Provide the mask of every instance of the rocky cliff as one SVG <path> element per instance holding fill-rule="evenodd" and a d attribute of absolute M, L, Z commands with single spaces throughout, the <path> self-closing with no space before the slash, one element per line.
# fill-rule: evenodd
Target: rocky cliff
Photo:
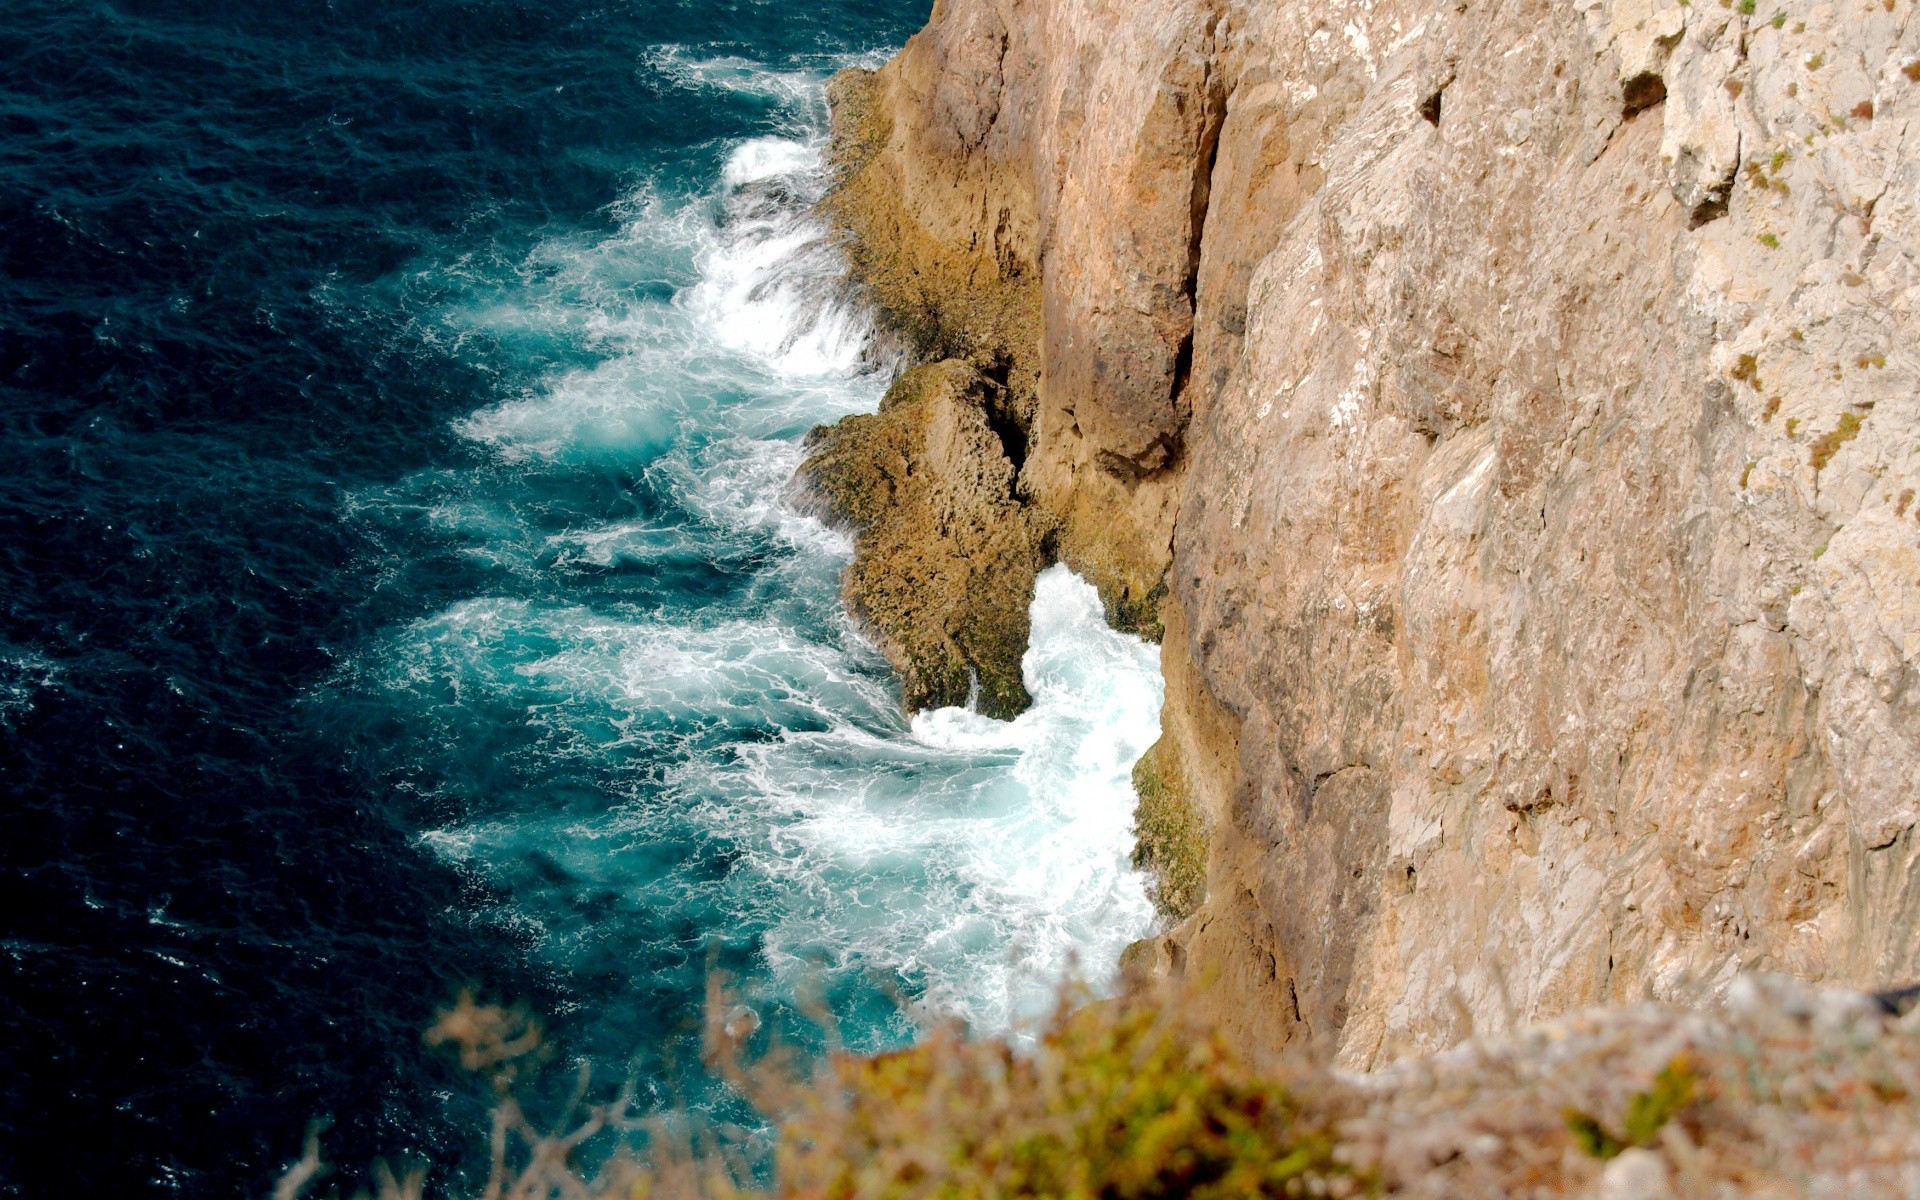
<path fill-rule="evenodd" d="M 1011 563 L 1058 555 L 1097 582 L 1117 620 L 1162 639 L 1169 692 L 1162 741 L 1140 768 L 1142 860 L 1161 870 L 1174 927 L 1143 955 L 1208 989 L 1218 1016 L 1258 1045 L 1318 1044 L 1357 1066 L 1600 1000 L 1706 998 L 1747 967 L 1864 985 L 1920 974 L 1920 348 L 1920 23 L 1911 0 L 1447 0 L 939 0 L 928 26 L 884 69 L 836 85 L 836 219 L 862 285 L 923 358 L 943 365 L 948 426 L 984 429 L 927 452 L 929 421 L 883 437 L 824 434 L 843 478 L 888 475 L 905 517 L 851 516 L 878 492 L 828 497 L 858 528 L 924 529 L 941 496 L 986 496 L 934 524 L 964 531 L 925 566 L 918 614 L 887 599 L 917 534 L 866 535 L 849 595 L 898 646 L 939 645 L 942 679 L 993 678 L 1024 632 L 971 600 L 968 546 L 993 544 Z"/>

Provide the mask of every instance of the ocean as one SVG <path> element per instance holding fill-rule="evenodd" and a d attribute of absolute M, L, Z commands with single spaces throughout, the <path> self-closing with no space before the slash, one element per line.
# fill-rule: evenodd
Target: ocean
<path fill-rule="evenodd" d="M 263 1196 L 315 1117 L 347 1189 L 376 1155 L 424 1162 L 449 1181 L 483 1156 L 485 1093 L 420 1039 L 435 1010 L 466 986 L 544 1014 L 560 1072 L 584 1064 L 606 1088 L 631 1079 L 645 1107 L 743 1114 L 698 1062 L 703 983 L 716 970 L 803 1051 L 830 1037 L 799 1010 L 824 1005 L 834 1039 L 860 1050 L 902 1045 L 935 1018 L 1002 1031 L 1041 1011 L 1070 968 L 1100 987 L 1154 915 L 1130 857 L 1130 766 L 1158 734 L 1158 653 L 1105 627 L 1093 589 L 1058 566 L 1041 577 L 1026 673 L 1037 704 L 1011 724 L 954 709 L 903 717 L 897 683 L 838 601 L 850 543 L 807 513 L 789 485 L 807 428 L 876 406 L 894 370 L 811 207 L 824 190 L 825 82 L 836 69 L 879 63 L 925 19 L 925 1 L 617 0 L 8 0 L 0 20 L 0 876 L 0 1196 Z"/>

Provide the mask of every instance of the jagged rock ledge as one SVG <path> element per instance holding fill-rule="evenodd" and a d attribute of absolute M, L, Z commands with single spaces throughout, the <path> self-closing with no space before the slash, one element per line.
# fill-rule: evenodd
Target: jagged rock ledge
<path fill-rule="evenodd" d="M 1017 48 L 989 11 L 968 9 L 936 20 L 880 71 L 848 70 L 831 82 L 833 187 L 823 207 L 883 328 L 903 339 L 917 362 L 970 367 L 994 441 L 962 439 L 939 464 L 910 457 L 885 467 L 879 458 L 920 444 L 856 420 L 841 434 L 816 434 L 816 445 L 830 446 L 841 487 L 820 487 L 822 461 L 808 464 L 801 476 L 836 518 L 854 528 L 862 562 L 848 577 L 848 599 L 909 680 L 909 708 L 950 701 L 961 669 L 977 679 L 1001 716 L 1019 710 L 1023 695 L 995 656 L 1010 643 L 960 634 L 972 622 L 939 598 L 896 610 L 903 591 L 881 586 L 894 562 L 938 597 L 969 595 L 962 562 L 948 553 L 921 554 L 903 542 L 914 521 L 882 526 L 856 517 L 853 479 L 885 484 L 899 504 L 928 513 L 961 491 L 958 477 L 996 478 L 1012 469 L 1011 503 L 972 510 L 976 534 L 990 517 L 1023 527 L 1012 539 L 1038 545 L 1043 559 L 1062 559 L 1097 585 L 1115 626 L 1158 640 L 1184 417 L 1180 397 L 1189 372 L 1196 221 L 1204 210 L 1205 144 L 1219 117 L 1175 107 L 1140 114 L 1147 140 L 1137 149 L 1129 208 L 1096 213 L 1132 246 L 1120 254 L 1072 252 L 1068 216 L 1084 199 L 1037 192 L 1029 115 L 1001 106 Z M 1193 70 L 1205 60 L 1182 45 L 1167 70 Z M 1031 572 L 1019 571 L 1003 580 L 1010 591 L 1030 590 Z M 955 69 L 974 73 L 978 87 L 951 87 Z M 945 644 L 933 663 L 915 649 Z M 1130 276 L 1125 286 L 1106 286 L 1121 268 Z M 1048 235 L 1062 238 L 1052 253 L 1042 245 Z"/>

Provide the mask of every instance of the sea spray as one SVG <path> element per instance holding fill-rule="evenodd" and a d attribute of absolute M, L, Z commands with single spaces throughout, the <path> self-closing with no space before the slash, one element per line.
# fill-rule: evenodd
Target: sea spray
<path fill-rule="evenodd" d="M 1023 666 L 1034 707 L 1010 723 L 951 708 L 902 720 L 894 682 L 837 603 L 847 541 L 787 503 L 799 434 L 814 423 L 874 407 L 887 376 L 872 367 L 870 323 L 842 292 L 843 263 L 811 208 L 825 186 L 818 140 L 762 137 L 737 145 L 721 170 L 717 193 L 669 202 L 649 192 L 616 237 L 544 276 L 564 293 L 481 305 L 473 319 L 525 329 L 531 312 L 553 312 L 604 356 L 457 425 L 490 454 L 475 478 L 451 487 L 492 517 L 467 517 L 471 553 L 503 567 L 501 595 L 477 596 L 399 630 L 362 665 L 394 701 L 396 718 L 440 746 L 408 753 L 446 763 L 494 754 L 489 768 L 466 761 L 442 791 L 494 794 L 422 837 L 498 899 L 487 919 L 521 939 L 562 985 L 621 964 L 646 989 L 697 989 L 709 941 L 728 943 L 747 994 L 778 1005 L 805 988 L 833 997 L 847 1042 L 868 1048 L 900 1043 L 928 1016 L 957 1017 L 990 1030 L 1043 1011 L 1060 977 L 1074 966 L 1097 983 L 1109 977 L 1125 943 L 1150 931 L 1153 911 L 1131 866 L 1131 766 L 1156 736 L 1160 690 L 1154 649 L 1106 627 L 1094 589 L 1058 566 L 1042 575 L 1032 603 L 1033 635 Z M 632 476 L 648 510 L 640 519 L 543 527 L 537 498 L 576 476 L 610 471 Z M 617 997 L 600 988 L 575 1016 L 601 1055 L 646 1027 Z M 608 278 L 677 277 L 670 299 L 607 285 Z"/>

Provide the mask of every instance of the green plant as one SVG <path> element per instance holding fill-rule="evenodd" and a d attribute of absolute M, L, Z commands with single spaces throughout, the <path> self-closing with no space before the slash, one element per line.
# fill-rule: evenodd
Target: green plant
<path fill-rule="evenodd" d="M 1565 1114 L 1566 1123 L 1578 1146 L 1590 1157 L 1608 1159 L 1615 1157 L 1626 1147 L 1603 1127 L 1596 1118 L 1578 1109 L 1568 1109 Z"/>
<path fill-rule="evenodd" d="M 1822 68 L 1825 62 L 1824 55 L 1820 53 L 1816 53 L 1806 60 L 1805 66 L 1808 71 L 1816 71 Z"/>
<path fill-rule="evenodd" d="M 1791 193 L 1790 185 L 1776 175 L 1770 176 L 1766 165 L 1756 161 L 1748 163 L 1745 169 L 1745 175 L 1749 184 L 1757 189 L 1776 191 L 1784 196 Z M 1776 164 L 1781 156 L 1776 155 Z M 1777 164 L 1773 170 L 1779 170 Z"/>
<path fill-rule="evenodd" d="M 1136 794 L 1134 866 L 1151 874 L 1156 905 L 1167 915 L 1178 920 L 1191 914 L 1204 898 L 1209 838 L 1205 820 L 1195 808 L 1188 785 L 1170 743 L 1163 737 L 1138 761 L 1131 776 Z"/>
<path fill-rule="evenodd" d="M 1780 241 L 1776 235 L 1770 232 L 1759 234 L 1756 240 L 1771 249 L 1778 249 L 1780 245 Z"/>
<path fill-rule="evenodd" d="M 1810 462 L 1816 471 L 1824 469 L 1843 444 L 1856 438 L 1862 427 L 1862 421 L 1855 413 L 1849 412 L 1842 414 L 1834 429 L 1816 439 L 1810 446 Z"/>
<path fill-rule="evenodd" d="M 1125 1000 L 1070 1012 L 1064 1003 L 1031 1056 L 1017 1053 L 1003 1039 L 969 1040 L 952 1029 L 937 1031 L 913 1049 L 871 1058 L 837 1057 L 826 1080 L 783 1124 L 778 1169 L 784 1194 L 846 1198 L 932 1196 L 961 1200 L 1007 1197 L 1109 1197 L 1115 1200 L 1270 1197 L 1307 1193 L 1307 1182 L 1352 1175 L 1334 1160 L 1332 1127 L 1310 1116 L 1282 1083 L 1250 1073 L 1222 1036 L 1157 1005 Z"/>
<path fill-rule="evenodd" d="M 1697 1071 L 1690 1057 L 1682 1055 L 1673 1059 L 1656 1076 L 1651 1088 L 1630 1097 L 1625 1119 L 1625 1130 L 1629 1143 L 1642 1146 L 1651 1144 L 1670 1120 L 1694 1101 L 1698 1085 Z"/>
<path fill-rule="evenodd" d="M 1756 4 L 1755 0 L 1739 0 L 1738 11 L 1744 15 L 1753 15 L 1756 9 Z"/>
<path fill-rule="evenodd" d="M 1629 1147 L 1645 1147 L 1653 1144 L 1666 1124 L 1695 1101 L 1699 1086 L 1698 1070 L 1691 1058 L 1683 1054 L 1674 1058 L 1657 1074 L 1649 1087 L 1630 1096 L 1622 1121 L 1623 1134 L 1617 1137 L 1593 1116 L 1578 1109 L 1568 1109 L 1565 1118 L 1570 1132 L 1583 1151 L 1594 1158 L 1611 1159 Z"/>
<path fill-rule="evenodd" d="M 1786 13 L 1783 11 L 1774 16 L 1770 23 L 1776 30 L 1782 28 L 1786 21 Z"/>

